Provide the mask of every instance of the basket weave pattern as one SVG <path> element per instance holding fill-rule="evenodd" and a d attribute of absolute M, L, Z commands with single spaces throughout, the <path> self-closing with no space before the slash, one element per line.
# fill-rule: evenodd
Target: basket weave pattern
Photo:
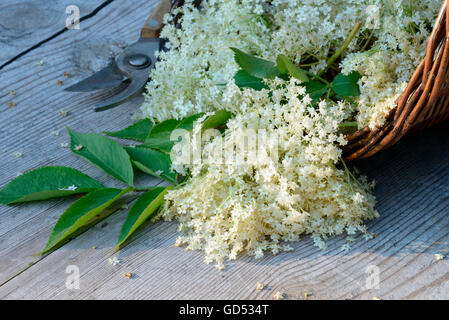
<path fill-rule="evenodd" d="M 348 144 L 343 150 L 344 159 L 348 161 L 370 157 L 379 151 L 388 148 L 409 132 L 429 127 L 449 119 L 449 8 L 445 0 L 440 11 L 433 30 L 428 41 L 425 56 L 415 71 L 402 95 L 396 100 L 397 106 L 387 115 L 384 125 L 373 130 L 367 127 L 347 136 Z"/>

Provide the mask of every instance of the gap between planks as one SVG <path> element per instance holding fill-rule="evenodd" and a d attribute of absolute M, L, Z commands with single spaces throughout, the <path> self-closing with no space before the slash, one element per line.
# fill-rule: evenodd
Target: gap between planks
<path fill-rule="evenodd" d="M 20 52 L 11 58 L 9 59 L 1 65 L 0 66 L 0 70 L 1 70 L 8 65 L 27 54 L 28 53 L 36 49 L 59 36 L 70 29 L 64 28 L 52 34 L 46 38 L 33 45 L 26 49 Z M 88 14 L 81 17 L 79 21 L 82 22 L 93 17 L 101 10 L 108 5 L 114 1 L 115 0 L 106 0 L 97 7 L 91 12 Z"/>

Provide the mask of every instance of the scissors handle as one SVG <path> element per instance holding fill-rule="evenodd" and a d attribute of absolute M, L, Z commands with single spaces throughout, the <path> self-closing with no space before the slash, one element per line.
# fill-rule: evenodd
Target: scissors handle
<path fill-rule="evenodd" d="M 161 0 L 157 8 L 153 10 L 148 18 L 145 23 L 141 31 L 141 37 L 146 39 L 151 38 L 158 38 L 161 30 L 163 26 L 163 18 L 165 14 L 170 12 L 172 8 L 172 0 Z"/>

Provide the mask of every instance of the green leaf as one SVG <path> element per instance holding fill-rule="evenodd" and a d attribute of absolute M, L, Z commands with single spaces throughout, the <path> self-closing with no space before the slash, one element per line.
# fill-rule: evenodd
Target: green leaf
<path fill-rule="evenodd" d="M 214 114 L 209 116 L 202 124 L 202 130 L 208 130 L 206 129 L 216 128 L 225 125 L 230 118 L 232 117 L 232 113 L 228 111 L 224 110 L 219 110 L 214 113 Z"/>
<path fill-rule="evenodd" d="M 41 253 L 44 253 L 52 250 L 66 240 L 79 229 L 88 223 L 110 205 L 124 194 L 132 190 L 132 186 L 123 190 L 108 188 L 94 191 L 86 195 L 72 204 L 62 215 L 58 220 L 48 240 L 46 247 Z"/>
<path fill-rule="evenodd" d="M 277 58 L 277 66 L 280 72 L 284 74 L 288 74 L 297 79 L 303 82 L 307 82 L 310 80 L 309 79 L 305 71 L 300 68 L 290 61 L 285 55 L 281 54 L 279 54 Z"/>
<path fill-rule="evenodd" d="M 235 48 L 229 48 L 234 51 L 234 56 L 235 60 L 240 67 L 254 77 L 262 79 L 273 79 L 281 74 L 276 67 L 274 63 L 257 57 L 247 54 L 240 50 Z"/>
<path fill-rule="evenodd" d="M 0 191 L 0 203 L 5 204 L 9 204 L 39 200 L 43 200 L 60 197 L 89 192 L 98 189 L 104 188 L 104 186 L 95 180 L 75 169 L 66 167 L 50 166 L 33 170 L 18 177 L 13 180 Z"/>
<path fill-rule="evenodd" d="M 83 134 L 75 132 L 68 128 L 71 139 L 71 148 L 72 152 L 86 159 L 112 176 L 130 185 L 133 185 L 134 174 L 130 158 L 128 154 L 121 145 L 114 141 L 101 135 L 93 133 Z"/>
<path fill-rule="evenodd" d="M 164 200 L 164 197 L 169 188 L 158 187 L 160 188 L 155 188 L 141 195 L 137 200 L 130 210 L 124 223 L 121 230 L 116 247 L 117 248 L 125 242 L 137 228 L 150 218 L 154 218 L 158 208 L 160 207 Z"/>
<path fill-rule="evenodd" d="M 194 122 L 198 120 L 200 117 L 204 115 L 204 113 L 199 113 L 186 118 L 182 120 L 178 126 L 177 125 L 176 129 L 192 130 L 194 125 Z"/>
<path fill-rule="evenodd" d="M 176 141 L 171 141 L 170 138 L 173 131 L 177 129 L 181 129 L 189 131 L 192 130 L 195 121 L 203 115 L 201 112 L 200 114 L 196 114 L 181 120 L 170 119 L 162 122 L 153 127 L 149 135 L 145 141 L 145 146 L 151 147 L 169 153 L 173 146 Z"/>
<path fill-rule="evenodd" d="M 142 146 L 137 146 L 135 147 L 127 147 L 125 148 L 131 157 L 133 163 L 137 168 L 146 173 L 154 176 L 159 177 L 172 183 L 177 183 L 177 174 L 170 171 L 171 165 L 171 161 L 170 156 L 166 153 L 148 147 Z"/>
<path fill-rule="evenodd" d="M 347 76 L 340 73 L 335 78 L 332 83 L 332 88 L 334 92 L 338 95 L 343 96 L 360 96 L 360 89 L 357 82 L 362 76 L 357 72 L 353 72 Z"/>
<path fill-rule="evenodd" d="M 326 86 L 320 82 L 316 81 L 310 81 L 304 84 L 306 91 L 309 95 L 312 100 L 312 104 L 313 104 L 319 101 L 320 99 L 327 91 L 328 90 Z"/>
<path fill-rule="evenodd" d="M 235 83 L 239 88 L 251 88 L 257 91 L 259 91 L 263 89 L 269 89 L 269 87 L 259 78 L 257 78 L 249 74 L 247 71 L 243 70 L 239 70 L 235 75 L 234 77 Z"/>
<path fill-rule="evenodd" d="M 173 130 L 175 130 L 181 121 L 173 119 L 170 119 L 157 124 L 153 127 L 145 141 L 145 145 L 162 150 L 163 151 L 170 152 L 173 145 L 173 141 L 170 141 L 170 136 Z"/>
<path fill-rule="evenodd" d="M 113 132 L 103 132 L 110 136 L 119 138 L 123 139 L 127 139 L 134 140 L 142 142 L 146 139 L 153 125 L 152 121 L 148 119 L 144 119 L 139 121 L 128 127 L 122 130 Z"/>

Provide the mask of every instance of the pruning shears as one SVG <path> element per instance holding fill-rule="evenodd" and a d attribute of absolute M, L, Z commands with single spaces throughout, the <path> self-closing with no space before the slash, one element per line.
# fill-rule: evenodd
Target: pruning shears
<path fill-rule="evenodd" d="M 103 111 L 112 108 L 137 95 L 143 90 L 145 84 L 148 80 L 150 71 L 154 66 L 156 61 L 155 52 L 162 49 L 162 42 L 159 37 L 163 24 L 163 18 L 165 14 L 171 12 L 171 10 L 180 5 L 184 1 L 161 0 L 157 8 L 152 11 L 141 30 L 140 37 L 138 41 L 130 45 L 121 53 L 114 58 L 108 66 L 89 77 L 65 89 L 66 91 L 79 92 L 87 92 L 102 89 L 110 89 L 123 86 L 124 88 L 114 95 L 99 104 L 94 106 L 95 111 Z"/>

